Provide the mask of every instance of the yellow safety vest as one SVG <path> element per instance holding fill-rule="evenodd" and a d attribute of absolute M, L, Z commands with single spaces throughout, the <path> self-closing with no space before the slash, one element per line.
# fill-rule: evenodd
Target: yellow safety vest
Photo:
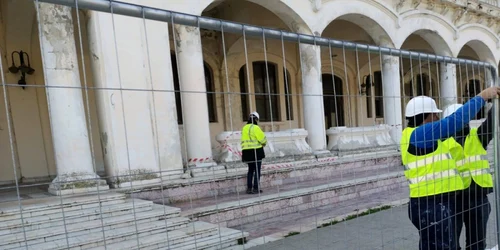
<path fill-rule="evenodd" d="M 410 144 L 410 137 L 415 128 L 407 128 L 403 131 L 400 145 L 401 149 L 402 160 L 404 167 L 404 173 L 409 183 L 410 195 L 411 198 L 424 197 L 456 191 L 465 189 L 461 176 L 456 168 L 455 161 L 452 157 L 450 151 L 446 145 L 440 140 L 437 141 L 438 145 L 437 149 L 433 152 L 429 154 L 421 156 L 416 156 L 408 153 L 408 147 Z"/>
<path fill-rule="evenodd" d="M 447 147 L 452 157 L 455 161 L 455 162 L 465 159 L 464 150 L 461 144 L 460 144 L 452 137 L 450 137 L 443 142 L 443 145 Z"/>
<path fill-rule="evenodd" d="M 267 144 L 267 140 L 265 135 L 258 125 L 252 124 L 247 124 L 243 127 L 241 137 L 241 144 L 242 150 L 251 149 L 257 149 L 263 147 L 264 144 Z"/>
<path fill-rule="evenodd" d="M 489 187 L 493 187 L 493 181 L 490 169 L 490 165 L 487 156 L 487 151 L 483 147 L 480 141 L 477 133 L 478 129 L 473 127 L 470 132 L 465 141 L 464 150 L 465 159 L 459 161 L 458 160 L 456 164 L 463 178 L 465 188 L 469 187 L 472 179 L 480 186 L 485 188 Z"/>

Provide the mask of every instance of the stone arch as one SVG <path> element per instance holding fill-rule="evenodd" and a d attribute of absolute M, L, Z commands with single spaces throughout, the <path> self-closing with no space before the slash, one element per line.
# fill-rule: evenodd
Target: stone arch
<path fill-rule="evenodd" d="M 295 11 L 292 7 L 282 1 L 255 0 L 245 0 L 259 5 L 265 8 L 273 13 L 277 16 L 289 27 L 291 31 L 303 33 L 308 34 L 313 34 L 309 24 L 307 24 L 300 14 Z M 198 11 L 199 15 L 208 8 L 213 8 L 224 0 L 201 0 L 200 2 Z"/>
<path fill-rule="evenodd" d="M 456 42 L 457 48 L 453 56 L 458 56 L 463 47 L 466 45 L 470 46 L 476 53 L 479 57 L 479 60 L 487 62 L 495 66 L 498 59 L 498 55 L 495 55 L 493 51 L 497 51 L 499 43 L 498 37 L 487 28 L 480 25 L 474 24 L 468 24 L 460 27 L 459 31 L 460 37 Z"/>
<path fill-rule="evenodd" d="M 400 29 L 396 41 L 396 47 L 400 48 L 410 35 L 414 34 L 418 35 L 428 42 L 436 54 L 448 56 L 452 56 L 454 50 L 453 43 L 449 43 L 446 41 L 454 41 L 458 32 L 451 23 L 438 14 L 429 11 L 421 10 L 412 10 L 401 15 Z"/>
<path fill-rule="evenodd" d="M 363 28 L 375 42 L 378 45 L 386 47 L 394 47 L 394 40 L 396 32 L 397 15 L 392 11 L 376 1 L 344 0 L 338 1 L 330 1 L 324 4 L 321 9 L 317 14 L 316 22 L 312 28 L 321 35 L 331 22 L 337 19 L 345 20 L 353 23 L 361 27 L 371 27 L 369 28 Z"/>
<path fill-rule="evenodd" d="M 233 76 L 238 74 L 238 70 L 244 65 L 246 64 L 246 58 L 244 52 L 240 51 L 243 46 L 243 37 L 241 37 L 229 48 L 226 54 L 226 58 L 228 67 L 228 75 Z M 259 51 L 254 49 L 252 43 L 247 42 L 247 52 L 248 62 L 251 63 L 250 58 L 260 58 L 257 60 L 263 60 L 265 59 L 263 51 Z M 266 53 L 268 61 L 273 61 L 278 64 L 283 65 L 283 55 L 281 54 L 281 50 L 276 53 L 268 50 Z M 286 67 L 289 72 L 293 76 L 297 75 L 299 65 L 296 65 L 295 61 L 289 58 L 285 57 Z M 221 65 L 221 72 L 225 72 L 224 59 L 222 59 Z"/>
<path fill-rule="evenodd" d="M 344 83 L 348 83 L 350 79 L 355 79 L 356 75 L 356 71 L 352 66 L 343 64 L 343 61 L 337 60 L 332 60 L 334 69 L 334 75 L 342 79 Z M 329 60 L 322 60 L 321 63 L 321 70 L 322 74 L 332 74 L 331 68 L 331 64 Z M 347 80 L 346 77 L 346 72 L 347 74 Z"/>

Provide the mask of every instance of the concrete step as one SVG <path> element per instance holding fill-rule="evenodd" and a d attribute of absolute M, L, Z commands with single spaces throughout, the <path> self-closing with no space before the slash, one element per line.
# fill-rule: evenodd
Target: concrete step
<path fill-rule="evenodd" d="M 315 181 L 323 179 L 331 179 L 332 177 L 352 174 L 362 171 L 370 171 L 380 173 L 380 169 L 387 167 L 394 167 L 401 168 L 400 154 L 397 152 L 376 152 L 378 153 L 343 156 L 341 157 L 323 157 L 306 160 L 298 160 L 288 159 L 291 161 L 269 162 L 263 164 L 261 180 L 261 187 L 265 189 L 276 188 L 288 183 L 294 183 L 308 181 Z M 246 167 L 242 167 L 237 171 L 229 171 L 224 175 L 219 175 L 196 177 L 188 179 L 182 179 L 170 181 L 159 186 L 144 187 L 140 190 L 129 194 L 133 197 L 148 200 L 152 200 L 159 204 L 171 205 L 201 199 L 213 199 L 218 196 L 222 196 L 230 194 L 237 194 L 245 191 L 246 187 Z M 127 190 L 121 190 L 124 192 L 131 192 Z"/>
<path fill-rule="evenodd" d="M 2 204 L 0 208 L 0 225 L 2 222 L 20 218 L 28 218 L 52 214 L 58 214 L 64 212 L 74 211 L 102 206 L 117 204 L 124 204 L 126 196 L 124 194 L 112 193 L 106 192 L 108 193 L 102 193 L 98 195 L 79 195 L 75 196 L 53 197 L 23 200 L 21 202 L 22 210 L 19 206 L 18 201 L 7 202 Z"/>
<path fill-rule="evenodd" d="M 223 228 L 219 230 L 217 225 L 199 221 L 190 224 L 183 228 L 166 233 L 162 233 L 139 238 L 139 247 L 138 244 L 137 239 L 130 240 L 107 245 L 94 248 L 90 250 L 118 249 L 125 250 L 131 250 L 168 249 L 204 249 L 207 247 L 211 247 L 229 244 L 237 244 L 239 238 L 246 237 L 247 233 L 243 233 L 239 231 L 231 229 Z"/>
<path fill-rule="evenodd" d="M 282 239 L 291 232 L 305 233 L 318 227 L 331 225 L 334 220 L 340 223 L 347 223 L 342 221 L 348 217 L 355 218 L 364 212 L 379 208 L 390 206 L 392 210 L 396 210 L 401 209 L 400 206 L 407 203 L 409 191 L 407 186 L 402 186 L 391 190 L 378 192 L 373 194 L 357 198 L 339 202 L 334 205 L 329 204 L 295 212 L 286 214 L 278 212 L 277 214 L 270 214 L 258 221 L 243 224 L 234 228 L 250 233 L 248 240 L 264 238 L 265 241 Z M 247 249 L 251 246 L 247 246 L 241 249 Z"/>
<path fill-rule="evenodd" d="M 163 233 L 181 228 L 185 228 L 188 221 L 186 218 L 173 218 L 165 220 L 160 220 L 156 219 L 135 225 L 117 228 L 105 231 L 103 235 L 103 232 L 91 232 L 76 236 L 69 235 L 61 239 L 49 241 L 37 244 L 30 244 L 28 241 L 28 249 L 44 250 L 75 249 L 88 249 L 94 247 L 135 239 L 139 236 L 139 239 L 150 235 Z M 1 249 L 26 249 L 24 240 L 7 246 L 2 246 Z M 105 242 L 103 237 L 105 235 Z"/>
<path fill-rule="evenodd" d="M 29 231 L 52 227 L 77 223 L 87 221 L 98 220 L 111 217 L 129 214 L 132 209 L 135 209 L 136 213 L 151 210 L 153 205 L 152 201 L 147 201 L 136 199 L 127 199 L 122 203 L 116 204 L 79 210 L 68 211 L 64 210 L 64 213 L 54 213 L 28 218 L 24 218 L 24 223 L 18 218 L 0 223 L 0 235 L 16 233 L 22 232 L 24 230 Z M 167 213 L 179 213 L 180 209 L 173 211 L 175 209 L 167 206 Z"/>
<path fill-rule="evenodd" d="M 228 199 L 223 196 L 216 197 L 218 199 L 204 200 L 202 204 L 195 200 L 192 204 L 182 204 L 182 209 L 181 216 L 186 216 L 191 218 L 218 224 L 224 227 L 233 227 L 262 220 L 266 218 L 282 214 L 287 214 L 318 207 L 367 196 L 371 195 L 375 193 L 387 191 L 407 185 L 402 169 L 390 167 L 379 172 L 385 172 L 379 174 L 369 171 L 361 172 L 343 176 L 339 179 L 337 178 L 327 183 L 303 185 L 297 184 L 295 188 L 291 184 L 284 190 L 276 190 L 260 194 L 252 195 L 240 195 L 236 196 L 232 195 Z"/>
<path fill-rule="evenodd" d="M 237 245 L 241 239 L 248 237 L 249 233 L 236 230 L 228 228 L 221 227 L 217 234 L 207 237 L 202 238 L 204 239 L 199 239 L 188 241 L 184 244 L 180 244 L 176 246 L 168 248 L 166 249 L 179 250 L 190 250 L 195 249 L 199 250 L 214 249 L 221 249 L 226 248 Z"/>
<path fill-rule="evenodd" d="M 109 217 L 102 220 L 94 220 L 72 224 L 68 224 L 51 228 L 50 230 L 42 229 L 0 236 L 0 249 L 7 245 L 15 245 L 22 246 L 26 242 L 30 245 L 46 242 L 55 241 L 62 239 L 76 237 L 94 233 L 102 233 L 103 228 L 106 232 L 106 235 L 109 231 L 118 230 L 127 227 L 135 227 L 135 224 L 145 224 L 173 217 L 178 215 L 180 209 L 168 208 L 165 210 L 163 206 L 155 205 L 152 210 L 134 214 L 134 210 L 129 210 L 129 214 L 119 216 Z M 173 226 L 182 225 L 188 223 L 189 219 L 180 217 L 167 220 Z"/>

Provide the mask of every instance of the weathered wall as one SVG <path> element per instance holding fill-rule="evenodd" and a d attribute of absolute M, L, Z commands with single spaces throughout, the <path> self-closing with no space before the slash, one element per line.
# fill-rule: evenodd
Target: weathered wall
<path fill-rule="evenodd" d="M 500 58 L 498 31 L 500 27 L 497 19 L 478 18 L 470 14 L 461 12 L 461 7 L 442 1 L 446 5 L 428 4 L 424 1 L 417 5 L 410 1 L 380 0 L 376 1 L 352 0 L 306 1 L 285 0 L 277 1 L 255 0 L 248 1 L 180 0 L 151 0 L 147 1 L 129 0 L 131 2 L 198 15 L 202 15 L 234 21 L 358 42 L 486 61 L 497 65 Z M 303 93 L 301 83 L 301 62 L 297 44 L 285 42 L 284 59 L 281 41 L 267 40 L 267 53 L 263 54 L 263 42 L 261 38 L 247 37 L 247 57 L 245 56 L 242 35 L 225 34 L 223 48 L 221 32 L 202 32 L 203 53 L 204 61 L 211 67 L 216 92 L 240 92 L 238 71 L 247 62 L 266 59 L 277 65 L 280 97 L 280 121 L 275 122 L 275 130 L 305 127 L 302 109 L 303 101 L 301 96 L 293 96 L 294 120 L 286 121 L 283 70 L 285 65 L 291 76 L 290 86 L 294 95 Z M 27 88 L 9 87 L 8 100 L 12 116 L 15 156 L 18 160 L 17 177 L 34 178 L 55 176 L 56 171 L 45 88 Z M 34 3 L 28 0 L 1 1 L 0 48 L 7 83 L 16 83 L 20 76 L 8 73 L 7 67 L 11 64 L 10 53 L 15 50 L 24 50 L 30 55 L 31 65 L 36 70 L 34 75 L 26 77 L 28 84 L 43 85 L 44 81 Z M 345 52 L 340 49 L 332 49 L 332 56 L 327 48 L 321 48 L 322 73 L 329 74 L 333 73 L 343 81 L 350 95 L 358 94 L 360 81 L 371 72 L 380 70 L 380 58 L 372 53 L 369 59 L 366 53 Z M 217 94 L 216 101 L 217 122 L 210 123 L 210 135 L 212 148 L 218 146 L 215 136 L 223 131 L 239 130 L 244 123 L 240 99 L 237 94 L 229 95 Z M 94 91 L 89 90 L 90 123 L 97 169 L 102 173 L 105 164 L 103 155 L 101 129 L 97 113 L 103 106 L 97 103 Z M 347 126 L 368 126 L 380 121 L 367 117 L 366 107 L 367 97 L 344 99 L 344 115 Z M 82 85 L 86 82 L 89 87 L 94 86 L 94 76 L 91 68 L 86 19 L 80 13 L 83 55 L 80 51 L 80 41 L 78 31 L 75 35 L 78 58 L 85 60 L 79 62 Z M 161 59 L 154 59 L 153 77 L 149 77 L 146 69 L 142 70 L 143 75 L 130 77 L 150 87 L 150 78 L 154 84 L 171 79 L 171 71 L 161 75 L 163 67 L 169 67 L 168 55 Z M 158 29 L 155 42 L 149 41 L 150 49 L 166 47 L 173 50 L 172 35 L 166 32 L 172 28 L 169 24 L 156 23 L 147 29 Z M 484 72 L 457 66 L 457 95 L 461 97 L 469 80 L 474 78 L 484 80 Z M 0 181 L 11 181 L 14 177 L 10 147 L 1 146 L 0 155 L 3 160 L 0 166 Z M 159 117 L 158 124 L 173 124 L 175 108 L 172 101 L 158 102 L 154 103 L 159 107 L 167 106 L 164 110 L 158 109 L 156 116 L 150 113 L 147 117 Z M 0 95 L 0 145 L 10 145 L 9 140 L 3 95 Z M 406 59 L 401 61 L 402 71 L 402 90 L 407 87 L 411 77 L 410 66 L 415 70 L 416 65 Z M 171 152 L 170 147 L 181 148 L 184 155 L 183 129 L 181 124 L 178 144 L 153 148 L 156 152 Z M 439 76 L 438 67 L 432 62 L 421 69 L 431 72 L 432 81 L 437 83 Z M 127 115 L 132 123 L 135 118 L 131 113 L 143 110 L 131 102 L 124 103 L 130 111 Z M 149 129 L 157 133 L 151 137 L 162 136 L 162 141 L 172 141 L 167 132 L 159 134 L 154 127 Z M 120 63 L 130 65 L 144 64 L 147 60 L 135 61 L 128 59 Z M 152 97 L 148 97 L 147 110 L 153 106 Z M 145 40 L 130 43 L 139 46 L 145 46 Z M 126 46 L 119 51 L 126 58 L 128 51 Z M 142 139 L 141 132 L 137 130 L 133 138 Z M 261 123 L 267 131 L 271 130 L 270 123 Z M 164 163 L 160 163 L 163 169 L 170 169 Z M 468 12 L 478 11 L 474 5 Z M 144 48 L 137 53 L 146 54 Z M 121 79 L 128 78 L 125 72 Z M 439 93 L 438 89 L 433 89 L 433 93 Z M 75 31 L 79 27 L 75 21 Z M 250 73 L 250 83 L 254 79 Z M 146 155 L 135 152 L 141 157 Z M 169 157 L 166 153 L 163 160 Z"/>
<path fill-rule="evenodd" d="M 43 87 L 44 79 L 38 30 L 38 25 L 35 6 L 32 1 L 22 0 L 18 1 L 2 1 L 2 25 L 0 32 L 2 39 L 2 54 L 4 66 L 9 65 L 3 68 L 7 83 L 16 85 L 21 75 L 8 72 L 8 68 L 12 63 L 10 52 L 22 50 L 27 52 L 30 58 L 31 67 L 35 69 L 35 73 L 26 77 L 27 84 L 36 86 L 23 89 L 19 87 L 8 87 L 8 102 L 10 107 L 13 129 L 17 162 L 18 177 L 25 181 L 42 180 L 49 180 L 56 175 L 56 171 L 48 111 L 46 92 Z M 89 102 L 96 167 L 99 173 L 105 170 L 100 143 L 96 115 L 96 109 L 94 93 L 89 89 L 88 97 Z M 6 153 L 0 167 L 2 181 L 13 180 L 13 174 L 8 137 L 7 125 L 3 124 L 1 133 L 2 154 Z M 78 32 L 75 32 L 75 37 L 81 77 L 83 87 L 84 71 L 86 75 L 88 87 L 92 87 L 91 72 L 87 53 L 83 53 L 85 62 L 85 72 L 83 69 Z M 0 120 L 6 121 L 3 93 L 0 97 L 3 106 L 0 112 Z M 85 36 L 86 30 L 83 21 L 82 30 L 84 51 L 87 47 Z M 14 59 L 19 66 L 19 60 L 16 54 Z M 77 12 L 73 12 L 73 17 L 75 21 Z M 78 30 L 76 20 L 73 27 Z M 82 90 L 84 101 L 86 97 Z M 81 13 L 80 19 L 84 18 Z"/>

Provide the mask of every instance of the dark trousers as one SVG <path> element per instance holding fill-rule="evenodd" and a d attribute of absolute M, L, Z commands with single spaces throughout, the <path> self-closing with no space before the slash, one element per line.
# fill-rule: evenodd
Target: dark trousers
<path fill-rule="evenodd" d="M 259 184 L 261 173 L 261 167 L 262 161 L 250 161 L 252 162 L 247 162 L 248 166 L 247 182 L 247 186 L 248 190 L 252 190 L 258 191 L 260 186 Z"/>
<path fill-rule="evenodd" d="M 491 212 L 491 206 L 489 201 L 486 195 L 483 196 L 466 198 L 461 203 L 457 204 L 460 211 L 460 217 L 461 221 L 459 221 L 457 234 L 460 235 L 462 229 L 462 225 L 465 224 L 466 250 L 482 250 L 486 249 L 486 237 L 487 223 L 489 216 Z"/>
<path fill-rule="evenodd" d="M 434 199 L 430 198 L 426 199 L 420 199 L 412 198 L 408 207 L 408 214 L 410 219 L 414 226 L 418 229 L 420 237 L 419 244 L 419 250 L 454 250 L 459 249 L 459 236 L 456 235 L 456 231 L 457 220 L 455 217 L 456 212 L 455 205 L 455 201 L 453 198 L 445 199 Z"/>

